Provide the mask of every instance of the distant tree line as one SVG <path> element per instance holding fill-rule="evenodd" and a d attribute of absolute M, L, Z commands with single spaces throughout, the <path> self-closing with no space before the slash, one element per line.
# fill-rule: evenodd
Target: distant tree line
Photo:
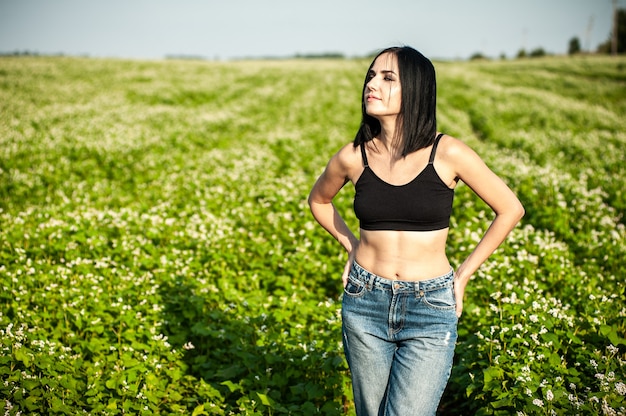
<path fill-rule="evenodd" d="M 345 55 L 341 53 L 335 52 L 326 52 L 324 53 L 319 53 L 301 54 L 299 53 L 295 55 L 295 58 L 300 59 L 344 59 Z"/>
<path fill-rule="evenodd" d="M 617 46 L 616 51 L 618 54 L 622 53 L 626 53 L 626 9 L 620 9 L 615 13 L 617 13 L 616 20 L 616 38 Z M 608 40 L 598 46 L 597 51 L 599 53 L 608 54 L 612 53 L 612 47 L 613 33 L 611 33 Z"/>
<path fill-rule="evenodd" d="M 621 54 L 626 53 L 626 9 L 616 9 L 615 23 L 616 37 L 615 35 L 616 47 L 616 53 Z M 596 47 L 595 53 L 602 54 L 609 54 L 613 53 L 614 34 L 612 30 L 607 40 Z M 516 57 L 518 58 L 535 57 L 541 57 L 549 54 L 541 46 L 528 52 L 524 49 L 519 50 Z M 570 39 L 568 46 L 568 55 L 574 55 L 584 53 L 582 49 L 580 40 L 577 36 Z M 488 59 L 482 53 L 474 53 L 469 60 Z M 504 54 L 500 56 L 501 60 L 506 58 Z"/>
<path fill-rule="evenodd" d="M 595 53 L 602 54 L 609 54 L 613 53 L 614 46 L 616 54 L 621 54 L 626 53 L 626 9 L 619 9 L 615 11 L 615 17 L 614 27 L 606 41 L 600 44 L 596 49 Z M 324 52 L 322 53 L 314 53 L 302 54 L 298 53 L 291 57 L 298 59 L 346 59 L 345 55 L 338 52 Z M 541 47 L 528 51 L 520 49 L 515 58 L 540 57 L 550 54 Z M 581 46 L 581 42 L 577 36 L 570 39 L 568 46 L 568 55 L 574 55 L 584 53 Z M 39 56 L 39 53 L 30 51 L 16 51 L 12 52 L 0 52 L 0 56 Z M 206 58 L 195 55 L 167 55 L 165 59 L 184 59 L 201 60 Z M 470 60 L 489 59 L 481 53 L 476 53 L 470 56 Z M 285 59 L 274 57 L 264 57 L 263 59 Z M 502 54 L 500 59 L 506 59 L 506 55 Z M 55 56 L 64 56 L 60 53 Z M 613 30 L 617 31 L 614 35 Z M 368 54 L 367 57 L 374 54 Z"/>
<path fill-rule="evenodd" d="M 8 52 L 0 52 L 0 56 L 63 56 L 65 55 L 61 53 L 51 54 L 41 54 L 38 52 L 26 50 L 21 51 L 17 50 L 16 51 Z"/>

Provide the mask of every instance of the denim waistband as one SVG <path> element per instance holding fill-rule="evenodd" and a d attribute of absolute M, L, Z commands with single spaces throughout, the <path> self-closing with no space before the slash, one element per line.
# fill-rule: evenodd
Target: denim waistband
<path fill-rule="evenodd" d="M 390 290 L 395 293 L 400 292 L 424 292 L 431 291 L 453 286 L 454 276 L 454 272 L 452 267 L 447 274 L 430 279 L 418 281 L 413 281 L 393 280 L 382 277 L 370 272 L 362 267 L 355 261 L 353 260 L 351 276 L 364 283 L 368 286 L 384 290 Z"/>

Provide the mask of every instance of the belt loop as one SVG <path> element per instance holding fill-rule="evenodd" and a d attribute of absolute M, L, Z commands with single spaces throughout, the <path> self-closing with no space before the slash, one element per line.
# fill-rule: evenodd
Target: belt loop
<path fill-rule="evenodd" d="M 424 282 L 416 282 L 416 293 L 419 298 L 424 297 L 425 291 L 425 287 L 423 283 Z"/>
<path fill-rule="evenodd" d="M 367 276 L 368 278 L 367 280 L 366 287 L 368 291 L 372 291 L 373 284 L 375 277 L 372 273 L 367 272 Z"/>

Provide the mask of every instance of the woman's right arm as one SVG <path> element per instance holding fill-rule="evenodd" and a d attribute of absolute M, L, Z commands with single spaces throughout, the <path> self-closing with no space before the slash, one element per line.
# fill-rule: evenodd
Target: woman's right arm
<path fill-rule="evenodd" d="M 343 278 L 344 286 L 347 281 L 347 272 L 354 258 L 359 241 L 348 227 L 344 220 L 338 212 L 332 202 L 334 198 L 344 185 L 349 181 L 353 174 L 354 160 L 354 148 L 351 143 L 341 149 L 329 162 L 324 171 L 317 180 L 309 195 L 308 201 L 312 214 L 318 223 L 334 237 L 344 248 L 349 253 L 349 258 Z"/>

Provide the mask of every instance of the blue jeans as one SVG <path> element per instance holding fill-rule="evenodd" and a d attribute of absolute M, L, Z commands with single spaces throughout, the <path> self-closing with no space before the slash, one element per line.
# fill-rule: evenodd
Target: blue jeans
<path fill-rule="evenodd" d="M 457 322 L 453 284 L 454 275 L 452 270 L 446 275 L 423 281 L 410 282 L 389 280 L 370 273 L 354 261 L 344 293 L 342 303 L 343 340 L 344 349 L 351 373 L 356 412 L 360 416 L 383 416 L 435 415 L 440 400 L 450 375 L 457 336 Z"/>

